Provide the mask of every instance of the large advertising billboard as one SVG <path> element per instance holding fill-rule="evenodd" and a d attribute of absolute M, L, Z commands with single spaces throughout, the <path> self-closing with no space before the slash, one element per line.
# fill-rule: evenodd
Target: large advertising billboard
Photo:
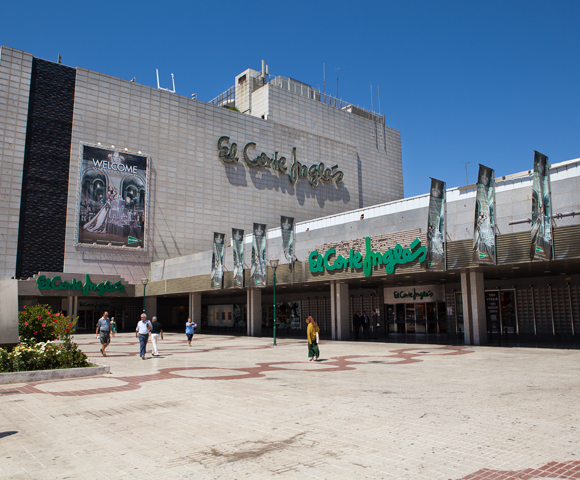
<path fill-rule="evenodd" d="M 79 198 L 77 222 L 77 245 L 89 247 L 132 249 L 142 250 L 147 248 L 147 204 L 149 167 L 149 157 L 142 155 L 81 143 L 80 152 L 79 189 Z"/>

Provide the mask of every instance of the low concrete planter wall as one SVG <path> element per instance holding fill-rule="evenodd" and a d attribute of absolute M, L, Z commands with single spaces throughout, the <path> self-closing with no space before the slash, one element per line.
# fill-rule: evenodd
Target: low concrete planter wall
<path fill-rule="evenodd" d="M 36 382 L 55 379 L 74 378 L 106 374 L 110 373 L 110 366 L 93 366 L 95 367 L 89 367 L 64 369 L 33 371 L 0 373 L 0 384 L 21 383 Z"/>

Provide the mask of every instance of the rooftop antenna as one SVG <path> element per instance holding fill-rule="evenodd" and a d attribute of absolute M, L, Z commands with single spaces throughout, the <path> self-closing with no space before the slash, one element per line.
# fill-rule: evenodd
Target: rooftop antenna
<path fill-rule="evenodd" d="M 339 87 L 338 89 L 339 83 L 339 76 L 341 69 L 342 68 L 336 68 L 337 72 L 338 70 L 337 77 L 337 90 L 336 97 L 338 100 L 339 96 Z"/>
<path fill-rule="evenodd" d="M 371 110 L 374 114 L 373 99 L 373 90 L 372 83 L 370 84 L 371 96 Z"/>
<path fill-rule="evenodd" d="M 323 93 L 325 94 L 325 61 L 323 61 L 323 91 L 324 89 Z"/>
<path fill-rule="evenodd" d="M 469 162 L 463 162 L 465 166 L 466 176 L 466 185 L 468 185 L 469 184 L 468 179 L 468 171 L 467 166 L 471 163 Z"/>
<path fill-rule="evenodd" d="M 379 107 L 379 115 L 381 115 L 381 110 L 380 97 L 380 93 L 379 86 L 377 86 L 378 97 Z"/>
<path fill-rule="evenodd" d="M 158 69 L 156 69 L 157 79 L 157 88 L 161 90 L 167 91 L 173 93 L 175 93 L 175 88 L 174 75 L 175 74 L 171 73 L 173 89 L 171 91 L 170 89 L 161 87 L 159 82 L 159 78 Z"/>

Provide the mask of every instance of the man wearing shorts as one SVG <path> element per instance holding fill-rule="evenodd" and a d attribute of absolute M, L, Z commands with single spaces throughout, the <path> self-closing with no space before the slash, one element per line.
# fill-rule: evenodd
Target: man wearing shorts
<path fill-rule="evenodd" d="M 110 320 L 108 317 L 108 311 L 104 311 L 103 316 L 99 320 L 96 329 L 96 333 L 99 337 L 101 344 L 101 352 L 103 356 L 106 356 L 105 350 L 110 343 L 110 332 L 111 328 L 110 324 Z"/>

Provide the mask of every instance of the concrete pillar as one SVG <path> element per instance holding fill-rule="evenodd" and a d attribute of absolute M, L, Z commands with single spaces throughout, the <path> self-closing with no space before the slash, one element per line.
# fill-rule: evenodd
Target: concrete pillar
<path fill-rule="evenodd" d="M 334 281 L 330 281 L 330 297 L 331 319 L 331 339 L 336 341 L 337 337 L 337 331 L 336 304 L 335 297 L 336 285 Z"/>
<path fill-rule="evenodd" d="M 257 289 L 247 289 L 247 332 L 248 336 L 262 336 L 262 319 L 261 290 Z"/>
<path fill-rule="evenodd" d="M 0 279 L 0 347 L 6 347 L 13 346 L 19 343 L 18 316 L 18 280 L 12 279 Z"/>
<path fill-rule="evenodd" d="M 471 308 L 471 298 L 470 279 L 469 272 L 461 272 L 461 286 L 463 310 L 464 334 L 464 341 L 466 345 L 473 345 L 473 330 Z"/>
<path fill-rule="evenodd" d="M 201 294 L 191 293 L 189 295 L 189 312 L 188 314 L 197 325 L 196 329 L 196 333 L 202 333 L 201 314 Z"/>
<path fill-rule="evenodd" d="M 67 312 L 68 316 L 72 319 L 74 319 L 74 296 L 69 296 L 67 297 L 68 303 Z"/>
<path fill-rule="evenodd" d="M 348 340 L 350 337 L 349 301 L 349 291 L 348 284 L 338 283 L 331 283 L 331 315 L 332 337 L 333 340 Z"/>
<path fill-rule="evenodd" d="M 476 271 L 470 271 L 471 303 L 472 307 L 473 343 L 475 345 L 483 345 L 487 344 L 487 324 L 485 300 L 484 276 L 482 272 Z"/>

